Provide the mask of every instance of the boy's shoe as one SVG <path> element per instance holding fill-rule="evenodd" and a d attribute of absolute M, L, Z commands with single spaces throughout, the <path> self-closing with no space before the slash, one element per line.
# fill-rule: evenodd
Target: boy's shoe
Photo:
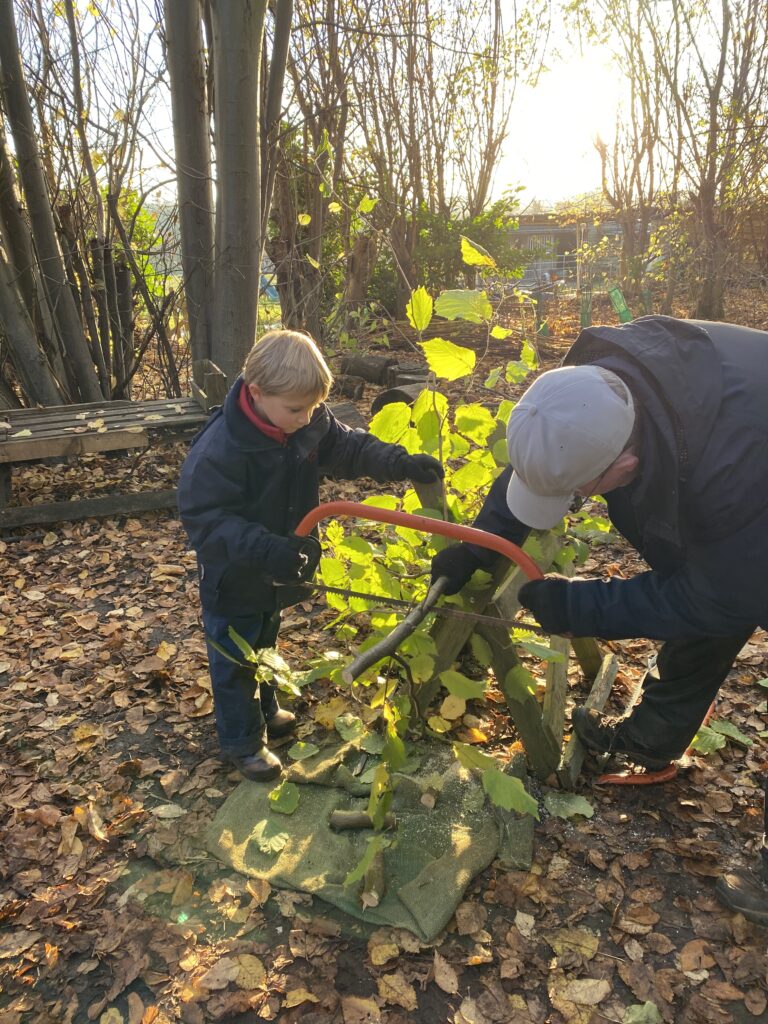
<path fill-rule="evenodd" d="M 266 717 L 266 726 L 267 736 L 272 739 L 276 739 L 286 736 L 294 730 L 296 723 L 296 716 L 291 712 L 282 708 L 278 708 L 272 715 Z"/>
<path fill-rule="evenodd" d="M 573 710 L 572 723 L 575 733 L 587 749 L 594 754 L 622 754 L 634 763 L 653 771 L 659 771 L 668 765 L 675 758 L 654 756 L 651 752 L 640 750 L 622 742 L 619 732 L 620 723 L 611 721 L 599 711 L 582 707 Z"/>
<path fill-rule="evenodd" d="M 768 926 L 768 879 L 758 871 L 741 867 L 727 872 L 717 879 L 715 889 L 720 902 L 733 912 L 739 912 L 746 918 L 760 925 Z"/>
<path fill-rule="evenodd" d="M 282 769 L 282 764 L 278 757 L 264 746 L 259 750 L 252 754 L 231 759 L 233 763 L 238 769 L 243 777 L 251 781 L 262 782 L 274 780 L 280 776 Z"/>

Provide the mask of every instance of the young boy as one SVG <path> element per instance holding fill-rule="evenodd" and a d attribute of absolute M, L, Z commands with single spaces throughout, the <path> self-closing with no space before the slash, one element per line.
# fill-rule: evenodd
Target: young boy
<path fill-rule="evenodd" d="M 314 340 L 303 333 L 276 329 L 265 334 L 247 356 L 242 374 L 196 438 L 182 468 L 178 495 L 181 518 L 198 559 L 203 623 L 207 637 L 242 660 L 227 631 L 231 625 L 254 649 L 275 645 L 280 623 L 280 609 L 303 598 L 302 585 L 317 563 L 307 555 L 307 538 L 296 538 L 292 532 L 307 512 L 318 504 L 319 479 L 323 474 L 348 479 L 369 476 L 381 483 L 407 479 L 424 483 L 443 476 L 442 464 L 428 455 L 409 455 L 402 446 L 384 443 L 364 431 L 351 429 L 337 421 L 325 404 L 333 378 Z M 222 755 L 232 761 L 246 779 L 265 781 L 279 777 L 282 763 L 266 746 L 267 740 L 291 733 L 296 716 L 279 707 L 273 686 L 261 684 L 258 692 L 251 670 L 234 663 L 208 644 L 216 723 Z"/>

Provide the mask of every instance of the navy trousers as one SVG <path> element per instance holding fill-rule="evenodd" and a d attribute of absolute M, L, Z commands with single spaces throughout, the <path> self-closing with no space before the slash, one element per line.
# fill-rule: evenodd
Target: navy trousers
<path fill-rule="evenodd" d="M 617 738 L 632 749 L 646 751 L 661 758 L 676 759 L 684 753 L 701 724 L 720 687 L 730 671 L 739 652 L 752 635 L 752 630 L 733 637 L 715 637 L 667 641 L 661 647 L 654 667 L 647 672 L 642 683 L 643 692 L 641 701 L 619 726 Z"/>
<path fill-rule="evenodd" d="M 266 742 L 266 720 L 274 714 L 278 707 L 274 686 L 263 683 L 258 687 L 252 669 L 231 661 L 207 642 L 209 665 L 213 693 L 216 727 L 222 755 L 230 758 L 247 756 L 258 751 Z M 216 615 L 203 608 L 203 621 L 207 639 L 211 638 L 240 662 L 245 661 L 242 654 L 228 633 L 230 625 L 254 650 L 275 645 L 280 622 L 279 611 L 272 614 L 257 613 L 250 615 L 226 616 Z"/>

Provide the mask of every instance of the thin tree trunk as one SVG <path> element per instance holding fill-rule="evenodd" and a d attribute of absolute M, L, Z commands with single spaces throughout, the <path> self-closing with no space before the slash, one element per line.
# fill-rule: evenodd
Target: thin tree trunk
<path fill-rule="evenodd" d="M 215 58 L 215 133 L 217 169 L 215 299 L 213 314 L 212 357 L 231 382 L 240 370 L 255 337 L 260 269 L 261 237 L 261 191 L 259 127 L 261 47 L 267 0 L 211 0 Z"/>
<path fill-rule="evenodd" d="M 56 234 L 53 216 L 46 187 L 29 100 L 23 75 L 12 0 L 0 0 L 0 66 L 4 103 L 13 135 L 20 176 L 25 195 L 44 284 L 82 401 L 96 401 L 103 398 L 98 380 L 67 278 L 64 263 Z"/>
<path fill-rule="evenodd" d="M 119 316 L 117 288 L 113 256 L 113 250 L 111 245 L 105 245 L 102 250 L 104 259 L 104 277 L 106 285 L 105 295 L 107 312 L 109 319 L 109 327 L 113 360 L 114 375 L 117 380 L 123 380 L 126 375 L 125 371 L 121 324 Z M 117 395 L 113 390 L 113 397 L 124 397 Z"/>
<path fill-rule="evenodd" d="M 201 17 L 199 0 L 165 0 L 167 61 L 170 77 L 178 190 L 179 218 L 186 301 L 193 363 L 211 356 L 211 331 L 214 236 L 211 160 Z"/>
<path fill-rule="evenodd" d="M 31 404 L 58 405 L 62 402 L 60 390 L 53 376 L 44 353 L 38 343 L 34 327 L 21 299 L 13 280 L 13 270 L 0 254 L 0 315 L 15 371 L 23 391 Z"/>
<path fill-rule="evenodd" d="M 133 285 L 131 272 L 129 266 L 124 257 L 120 256 L 115 262 L 116 285 L 121 333 L 121 346 L 126 377 L 128 382 L 122 391 L 122 396 L 130 399 L 130 379 L 133 373 L 134 351 L 134 340 Z"/>

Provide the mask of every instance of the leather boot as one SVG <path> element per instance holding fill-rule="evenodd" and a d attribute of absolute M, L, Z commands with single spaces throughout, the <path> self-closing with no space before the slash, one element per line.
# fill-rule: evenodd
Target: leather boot
<path fill-rule="evenodd" d="M 282 764 L 278 757 L 264 746 L 253 754 L 230 759 L 244 778 L 251 781 L 264 782 L 276 779 L 282 774 Z"/>

